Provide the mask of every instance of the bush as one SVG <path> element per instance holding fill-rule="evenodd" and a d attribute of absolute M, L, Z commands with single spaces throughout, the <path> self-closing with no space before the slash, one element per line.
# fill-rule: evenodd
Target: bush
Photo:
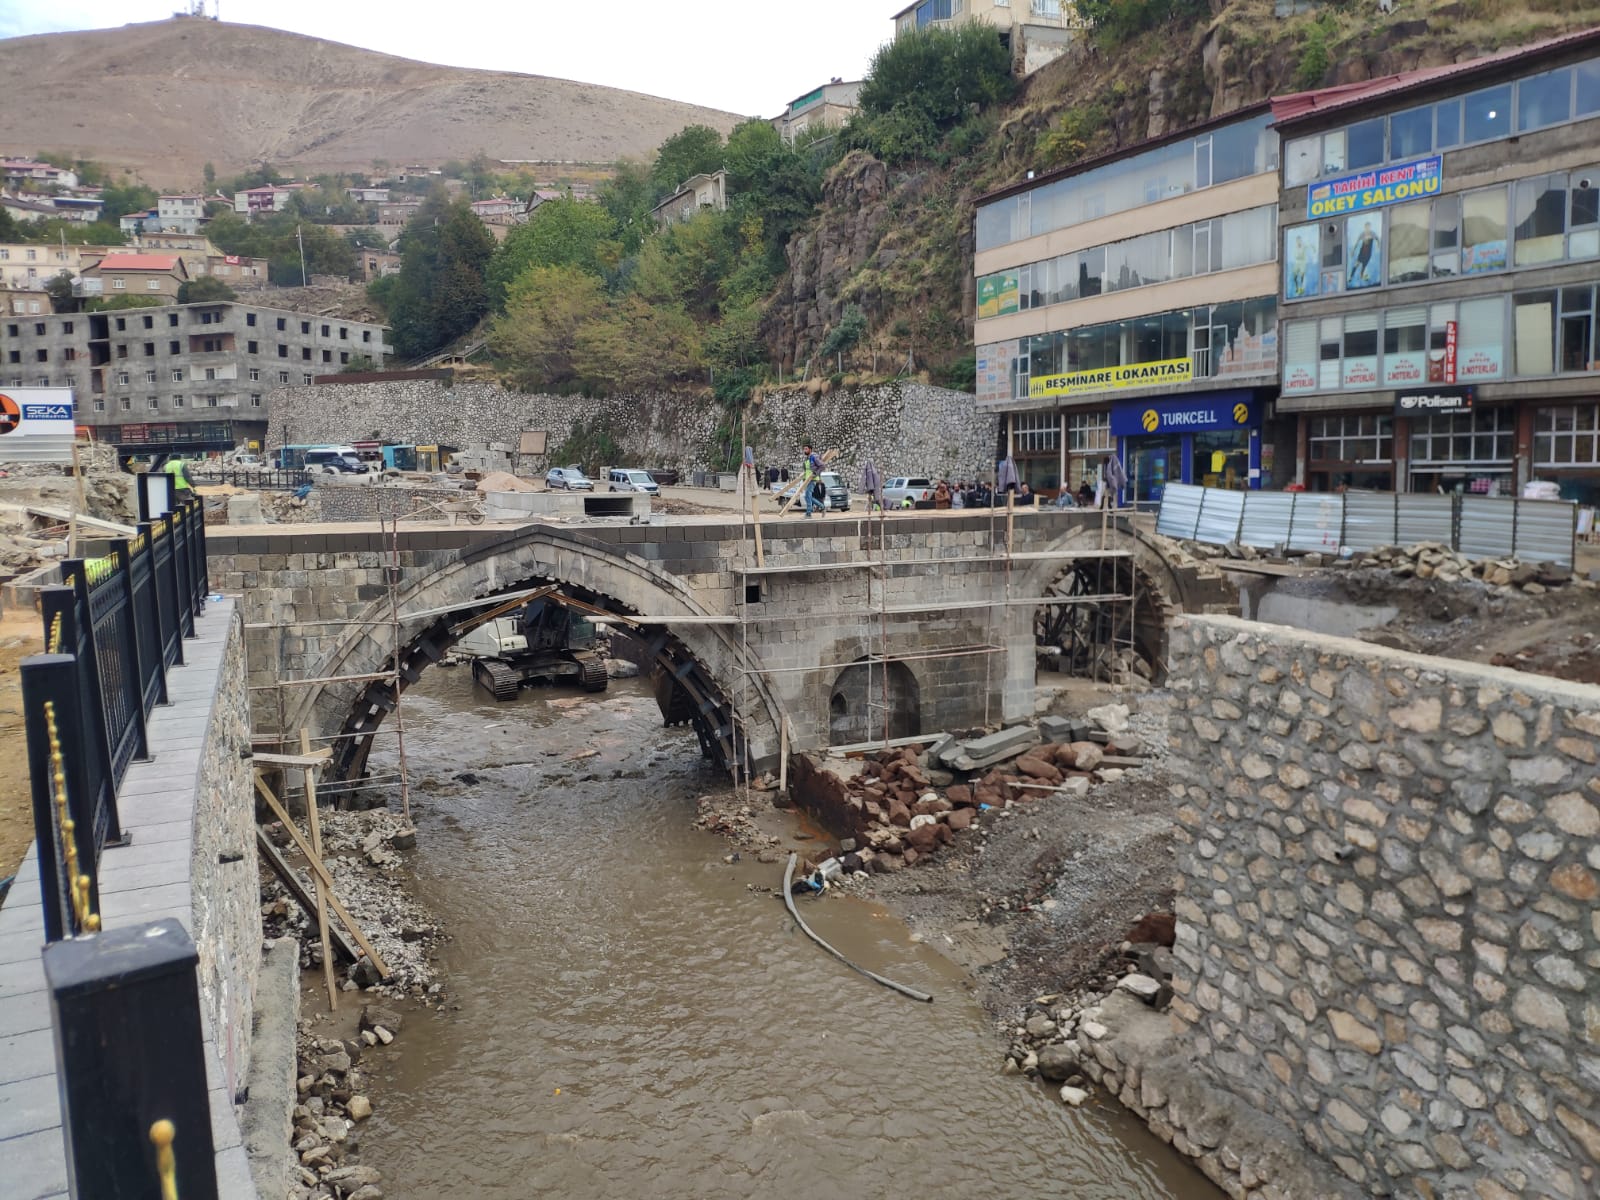
<path fill-rule="evenodd" d="M 1308 26 L 1294 74 L 1294 83 L 1299 90 L 1308 91 L 1320 87 L 1327 76 L 1331 64 L 1328 46 L 1328 37 L 1331 30 L 1331 22 L 1326 19 L 1330 14 L 1322 14 Z"/>
<path fill-rule="evenodd" d="M 932 28 L 911 31 L 882 46 L 875 55 L 858 99 L 862 110 L 870 117 L 883 117 L 902 107 L 912 110 L 942 133 L 963 121 L 972 112 L 1009 99 L 1015 92 L 1010 55 L 994 27 L 975 22 L 954 29 Z"/>
<path fill-rule="evenodd" d="M 969 355 L 938 371 L 937 380 L 940 385 L 952 389 L 971 393 L 976 391 L 976 355 Z"/>
<path fill-rule="evenodd" d="M 826 356 L 833 356 L 849 352 L 857 345 L 867 329 L 867 320 L 861 308 L 852 304 L 845 307 L 838 323 L 825 337 L 819 351 Z"/>

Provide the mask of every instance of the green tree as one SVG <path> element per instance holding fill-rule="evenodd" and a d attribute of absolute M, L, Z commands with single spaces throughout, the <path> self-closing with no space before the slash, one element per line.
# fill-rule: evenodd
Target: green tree
<path fill-rule="evenodd" d="M 237 299 L 237 293 L 224 281 L 214 276 L 207 275 L 186 281 L 180 285 L 177 296 L 178 303 L 183 304 L 217 302 Z"/>
<path fill-rule="evenodd" d="M 25 240 L 21 225 L 11 215 L 9 211 L 0 208 L 0 242 L 11 243 L 21 242 Z"/>
<path fill-rule="evenodd" d="M 704 125 L 690 125 L 668 139 L 659 147 L 651 172 L 651 181 L 656 193 L 655 202 L 673 193 L 688 179 L 698 174 L 715 172 L 723 167 L 724 146 L 722 136 L 716 130 Z"/>
<path fill-rule="evenodd" d="M 44 283 L 44 289 L 50 297 L 53 311 L 59 313 L 76 311 L 76 303 L 73 291 L 74 277 L 68 272 L 64 270 Z"/>
<path fill-rule="evenodd" d="M 675 304 L 705 320 L 716 316 L 722 296 L 722 282 L 737 267 L 740 249 L 737 214 L 704 210 L 684 222 L 672 225 L 647 241 L 641 250 L 632 283 L 633 290 L 648 302 L 663 305 Z"/>
<path fill-rule="evenodd" d="M 384 292 L 398 356 L 407 360 L 427 355 L 471 330 L 488 311 L 486 268 L 494 249 L 493 237 L 464 200 L 451 203 L 440 189 L 427 199 L 407 226 L 399 244 L 403 262 L 395 284 Z"/>
<path fill-rule="evenodd" d="M 781 137 L 769 121 L 756 118 L 737 125 L 729 135 L 724 155 L 724 164 L 727 171 L 730 191 L 736 194 L 747 192 L 754 185 L 758 171 L 762 171 L 769 160 L 786 149 Z"/>
<path fill-rule="evenodd" d="M 977 22 L 953 29 L 929 28 L 911 31 L 882 46 L 875 55 L 859 96 L 861 111 L 871 118 L 883 118 L 899 109 L 907 111 L 899 120 L 902 125 L 927 123 L 941 133 L 960 123 L 976 105 L 979 109 L 1008 100 L 1016 91 L 1009 53 L 993 28 Z"/>
<path fill-rule="evenodd" d="M 138 183 L 121 184 L 105 187 L 101 194 L 103 216 L 108 221 L 118 221 L 123 216 L 133 213 L 147 211 L 157 206 L 159 196 L 153 189 Z"/>
<path fill-rule="evenodd" d="M 618 164 L 614 176 L 601 185 L 597 193 L 601 206 L 610 214 L 617 229 L 624 254 L 636 253 L 650 229 L 649 213 L 655 202 L 650 166 L 637 162 L 625 161 Z"/>
<path fill-rule="evenodd" d="M 579 376 L 593 380 L 606 380 L 617 391 L 636 391 L 687 379 L 701 370 L 700 325 L 677 305 L 651 305 L 638 296 L 628 296 L 615 305 L 606 318 L 585 323 L 578 329 L 574 354 L 574 367 Z"/>
<path fill-rule="evenodd" d="M 163 297 L 148 295 L 121 295 L 108 298 L 94 298 L 87 302 L 86 309 L 91 312 L 129 309 L 162 306 L 170 302 Z"/>
<path fill-rule="evenodd" d="M 615 266 L 621 255 L 615 220 L 605 207 L 565 197 L 543 203 L 526 223 L 513 228 L 491 257 L 487 273 L 492 305 L 502 310 L 510 284 L 532 267 L 573 266 L 599 278 Z"/>
<path fill-rule="evenodd" d="M 213 162 L 207 161 L 203 167 L 203 183 L 205 190 L 209 193 L 215 188 L 216 182 L 216 172 Z"/>
<path fill-rule="evenodd" d="M 605 320 L 609 306 L 599 279 L 575 266 L 533 266 L 519 276 L 510 289 L 503 314 L 494 321 L 489 338 L 491 351 L 508 366 L 510 377 L 518 386 L 531 389 L 563 387 L 578 378 L 575 362 L 579 331 L 589 323 Z"/>

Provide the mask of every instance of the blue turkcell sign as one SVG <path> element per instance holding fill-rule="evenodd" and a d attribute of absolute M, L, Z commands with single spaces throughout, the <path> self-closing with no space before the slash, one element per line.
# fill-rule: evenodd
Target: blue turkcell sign
<path fill-rule="evenodd" d="M 1111 434 L 1118 437 L 1133 437 L 1236 430 L 1256 428 L 1260 425 L 1260 408 L 1250 390 L 1231 390 L 1171 399 L 1124 403 L 1114 406 L 1111 416 Z"/>

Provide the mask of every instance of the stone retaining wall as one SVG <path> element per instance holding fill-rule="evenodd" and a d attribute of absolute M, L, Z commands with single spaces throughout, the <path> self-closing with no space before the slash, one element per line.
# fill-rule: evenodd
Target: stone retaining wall
<path fill-rule="evenodd" d="M 1183 1043 L 1218 1083 L 1280 1117 L 1342 1174 L 1377 1194 L 1417 1194 L 1488 1199 L 1594 1196 L 1600 1148 L 1600 790 L 1596 774 L 1600 688 L 1219 617 L 1178 619 L 1170 635 L 1175 763 L 1182 787 L 1173 1011 L 1185 1027 Z"/>
<path fill-rule="evenodd" d="M 724 468 L 729 447 L 726 409 L 705 396 L 655 393 L 599 398 L 511 392 L 491 383 L 395 380 L 283 388 L 268 393 L 268 444 L 357 441 L 379 436 L 407 443 L 476 447 L 497 443 L 516 448 L 522 430 L 546 430 L 550 455 L 527 465 L 541 469 L 554 465 L 557 449 L 578 429 L 609 438 L 618 448 L 621 463 L 583 462 L 592 472 L 613 464 L 695 470 Z M 998 417 L 977 411 L 973 395 L 918 383 L 894 383 L 815 396 L 801 387 L 770 393 L 750 407 L 745 434 L 762 466 L 796 464 L 804 442 L 839 451 L 834 464 L 854 489 L 866 460 L 874 461 L 885 476 L 928 473 L 970 477 L 994 470 Z"/>

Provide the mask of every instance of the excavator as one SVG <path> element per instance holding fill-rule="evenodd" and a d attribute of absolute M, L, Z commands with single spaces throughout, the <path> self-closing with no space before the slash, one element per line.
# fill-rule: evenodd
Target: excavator
<path fill-rule="evenodd" d="M 589 693 L 605 691 L 609 680 L 603 656 L 596 650 L 596 628 L 585 614 L 602 611 L 552 589 L 542 590 L 526 601 L 485 614 L 455 643 L 456 652 L 472 658 L 473 680 L 498 701 L 513 700 L 522 686 L 536 682 L 576 684 Z"/>

